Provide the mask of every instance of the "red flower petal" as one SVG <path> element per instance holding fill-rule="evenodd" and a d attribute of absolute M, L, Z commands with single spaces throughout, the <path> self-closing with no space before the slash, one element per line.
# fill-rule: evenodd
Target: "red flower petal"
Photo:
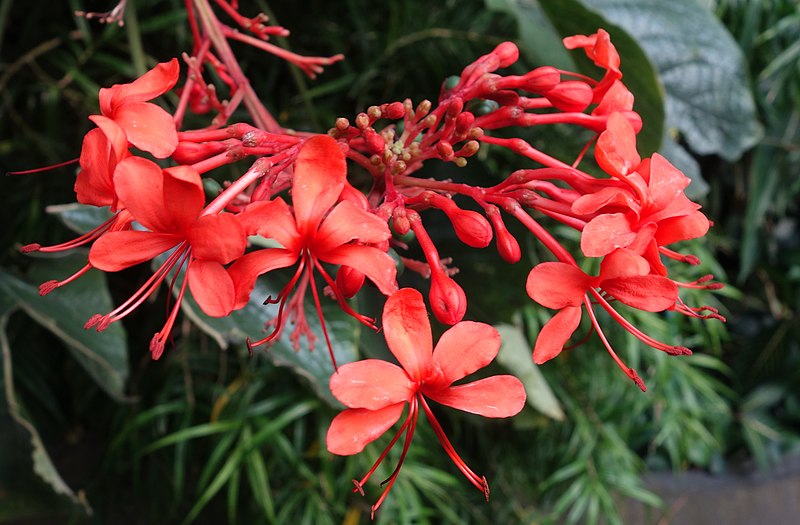
<path fill-rule="evenodd" d="M 283 247 L 292 252 L 299 252 L 301 245 L 301 241 L 294 215 L 286 202 L 279 197 L 272 201 L 263 201 L 250 204 L 238 217 L 239 221 L 248 236 L 257 234 L 276 241 Z"/>
<path fill-rule="evenodd" d="M 365 274 L 378 288 L 383 294 L 388 296 L 394 294 L 397 290 L 395 261 L 385 252 L 372 246 L 354 245 L 344 245 L 332 251 L 318 254 L 319 259 L 332 264 L 349 266 Z"/>
<path fill-rule="evenodd" d="M 533 355 L 533 361 L 539 365 L 557 356 L 562 351 L 564 346 L 579 325 L 581 317 L 581 306 L 563 308 L 556 314 L 543 326 L 538 335 L 534 346 Z"/>
<path fill-rule="evenodd" d="M 330 377 L 330 388 L 333 395 L 348 408 L 363 408 L 371 410 L 375 410 L 399 403 L 409 401 L 415 392 L 416 386 L 408 377 L 403 369 L 391 363 L 377 359 L 368 359 L 343 365 Z"/>
<path fill-rule="evenodd" d="M 235 217 L 227 212 L 219 215 L 208 215 L 200 217 L 187 232 L 187 239 L 192 248 L 192 256 L 197 259 L 208 260 L 223 264 L 227 264 L 239 257 L 244 253 L 246 246 L 246 237 L 243 229 Z"/>
<path fill-rule="evenodd" d="M 526 397 L 525 389 L 519 379 L 510 375 L 501 375 L 486 378 L 469 383 L 431 392 L 423 389 L 423 394 L 439 403 L 467 412 L 493 418 L 501 418 L 513 416 L 520 412 L 525 405 Z"/>
<path fill-rule="evenodd" d="M 281 248 L 273 248 L 260 250 L 246 254 L 236 260 L 228 269 L 236 291 L 236 301 L 234 309 L 241 308 L 247 304 L 257 279 L 259 275 L 266 273 L 275 269 L 289 267 L 296 263 L 298 259 L 298 254 Z"/>
<path fill-rule="evenodd" d="M 649 312 L 660 312 L 674 307 L 678 294 L 678 288 L 674 281 L 665 277 L 654 275 L 636 276 L 605 280 L 601 283 L 602 289 L 618 300 L 632 307 Z"/>
<path fill-rule="evenodd" d="M 650 164 L 650 175 L 648 185 L 649 195 L 652 201 L 652 206 L 657 209 L 662 209 L 667 207 L 677 198 L 683 195 L 683 190 L 690 184 L 691 180 L 675 167 L 665 158 L 657 153 L 653 153 Z"/>
<path fill-rule="evenodd" d="M 118 164 L 114 174 L 114 185 L 122 207 L 126 208 L 140 224 L 153 231 L 164 232 L 175 231 L 173 219 L 164 200 L 164 178 L 161 168 L 153 162 L 140 157 L 128 157 Z"/>
<path fill-rule="evenodd" d="M 125 131 L 128 141 L 136 147 L 151 154 L 157 158 L 167 158 L 175 151 L 178 141 L 176 128 L 172 116 L 163 109 L 151 103 L 139 102 L 121 104 L 110 117 Z"/>
<path fill-rule="evenodd" d="M 318 230 L 313 237 L 313 248 L 316 254 L 331 250 L 351 241 L 357 241 L 368 244 L 376 244 L 387 240 L 392 236 L 385 221 L 372 214 L 359 209 L 356 205 L 348 201 L 343 201 L 334 207 L 322 222 Z"/>
<path fill-rule="evenodd" d="M 591 288 L 593 279 L 575 266 L 559 262 L 545 262 L 534 267 L 530 272 L 527 279 L 526 290 L 529 296 L 535 301 L 545 307 L 555 309 L 560 309 L 570 306 L 578 306 L 582 304 L 584 294 Z"/>
<path fill-rule="evenodd" d="M 81 169 L 76 178 L 74 188 L 79 202 L 101 207 L 114 205 L 116 200 L 112 178 L 113 170 L 116 166 L 109 141 L 104 132 L 99 129 L 92 129 L 84 137 L 79 161 Z"/>
<path fill-rule="evenodd" d="M 454 325 L 442 334 L 433 351 L 433 361 L 442 374 L 442 387 L 448 386 L 453 382 L 462 378 L 486 366 L 497 356 L 501 343 L 501 337 L 497 330 L 488 324 L 469 321 L 463 321 Z"/>
<path fill-rule="evenodd" d="M 378 410 L 358 409 L 349 409 L 342 412 L 334 418 L 327 432 L 326 443 L 328 451 L 338 455 L 352 455 L 361 452 L 365 446 L 381 436 L 398 421 L 402 413 L 405 403 L 398 403 Z"/>
<path fill-rule="evenodd" d="M 170 90 L 177 83 L 180 69 L 178 59 L 174 58 L 168 62 L 160 63 L 140 77 L 130 83 L 124 84 L 119 84 L 112 87 L 113 93 L 113 103 L 136 102 L 140 102 L 150 100 L 159 96 Z"/>
<path fill-rule="evenodd" d="M 292 190 L 292 198 L 297 225 L 304 235 L 316 231 L 323 217 L 336 202 L 343 188 L 346 176 L 346 163 L 344 154 L 334 139 L 325 135 L 318 135 L 307 140 L 299 152 L 295 166 Z"/>
<path fill-rule="evenodd" d="M 586 257 L 603 257 L 618 248 L 627 247 L 636 237 L 627 218 L 621 213 L 599 215 L 586 224 L 581 234 L 581 249 Z"/>
<path fill-rule="evenodd" d="M 602 169 L 607 173 L 615 177 L 622 178 L 636 169 L 640 163 L 641 159 L 636 149 L 636 138 L 633 126 L 621 113 L 615 112 L 608 117 L 607 128 L 599 137 L 595 149 L 595 158 Z"/>
<path fill-rule="evenodd" d="M 646 275 L 650 274 L 650 266 L 646 259 L 633 251 L 625 248 L 620 248 L 605 256 L 601 264 L 600 274 L 598 278 L 602 286 L 602 281 L 609 279 Z"/>
<path fill-rule="evenodd" d="M 223 266 L 217 262 L 198 260 L 193 260 L 187 269 L 186 276 L 191 293 L 203 312 L 212 317 L 222 317 L 230 314 L 234 307 L 235 295 L 233 281 Z"/>
<path fill-rule="evenodd" d="M 639 212 L 640 207 L 639 202 L 630 191 L 622 188 L 612 187 L 605 187 L 596 192 L 585 194 L 574 201 L 571 206 L 572 212 L 579 215 L 589 215 L 609 206 L 621 207 Z"/>
<path fill-rule="evenodd" d="M 664 246 L 676 242 L 701 237 L 705 235 L 709 229 L 710 223 L 706 216 L 700 210 L 684 216 L 662 220 L 658 225 L 658 229 L 655 235 L 656 242 L 660 246 Z"/>
<path fill-rule="evenodd" d="M 429 376 L 432 363 L 432 335 L 427 311 L 422 296 L 417 290 L 409 288 L 403 288 L 391 295 L 385 303 L 383 314 L 383 328 L 386 340 L 390 350 L 397 359 L 413 381 L 418 382 Z"/>
<path fill-rule="evenodd" d="M 191 227 L 196 221 L 205 204 L 205 196 L 201 177 L 197 171 L 190 166 L 175 166 L 163 170 L 163 202 L 168 208 L 166 212 L 172 225 L 171 229 L 183 231 Z"/>
<path fill-rule="evenodd" d="M 149 260 L 162 253 L 167 251 L 183 241 L 183 236 L 167 233 L 156 233 L 141 231 L 119 231 L 104 233 L 92 246 L 89 255 L 89 261 L 92 266 L 104 271 L 118 271 Z"/>

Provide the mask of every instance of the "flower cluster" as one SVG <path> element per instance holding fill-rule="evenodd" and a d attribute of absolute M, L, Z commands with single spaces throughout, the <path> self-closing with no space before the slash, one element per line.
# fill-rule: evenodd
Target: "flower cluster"
<path fill-rule="evenodd" d="M 279 269 L 293 268 L 289 281 L 270 302 L 279 305 L 268 336 L 247 345 L 251 348 L 275 340 L 290 323 L 295 346 L 314 340 L 303 307 L 309 290 L 333 360 L 320 304 L 326 294 L 367 327 L 377 328 L 374 320 L 353 310 L 347 301 L 369 282 L 387 297 L 381 325 L 389 347 L 401 366 L 373 359 L 343 365 L 331 376 L 331 392 L 348 408 L 334 419 L 327 436 L 328 449 L 334 454 L 356 454 L 395 424 L 408 404 L 407 417 L 375 465 L 357 485 L 358 491 L 404 433 L 402 464 L 422 408 L 446 452 L 473 485 L 488 494 L 487 481 L 466 466 L 444 434 L 426 399 L 486 417 L 509 417 L 522 410 L 526 394 L 519 380 L 505 375 L 452 385 L 492 361 L 500 345 L 499 333 L 488 325 L 463 320 L 469 304 L 450 258 L 442 257 L 423 219 L 430 208 L 443 211 L 461 242 L 479 250 L 492 244 L 508 264 L 522 261 L 521 245 L 505 224 L 512 217 L 551 253 L 554 260 L 532 267 L 525 288 L 532 301 L 557 312 L 536 337 L 532 359 L 540 364 L 558 355 L 578 328 L 584 309 L 603 344 L 625 373 L 644 390 L 640 376 L 621 361 L 606 338 L 593 309 L 599 307 L 646 344 L 670 354 L 688 354 L 688 349 L 654 340 L 627 321 L 613 306 L 615 301 L 649 313 L 671 310 L 693 317 L 721 317 L 711 307 L 690 308 L 678 297 L 681 287 L 716 287 L 708 275 L 690 284 L 671 280 L 663 258 L 696 265 L 698 258 L 673 251 L 668 245 L 705 235 L 710 221 L 683 192 L 690 180 L 659 154 L 641 160 L 635 138 L 642 125 L 619 68 L 619 57 L 606 32 L 564 39 L 567 49 L 582 49 L 601 71 L 600 81 L 550 67 L 540 67 L 520 76 L 499 73 L 518 61 L 518 47 L 507 41 L 476 60 L 444 84 L 437 102 L 394 101 L 370 107 L 352 120 L 340 117 L 326 135 L 284 131 L 254 94 L 227 42 L 242 41 L 297 64 L 311 77 L 342 57 L 300 57 L 268 43 L 270 35 L 287 33 L 261 18 L 242 18 L 234 3 L 218 2 L 246 33 L 222 24 L 206 0 L 187 1 L 196 46 L 185 58 L 185 79 L 173 114 L 152 101 L 176 87 L 182 72 L 177 58 L 158 65 L 135 81 L 99 90 L 100 114 L 89 117 L 97 127 L 85 135 L 75 187 L 78 202 L 111 209 L 112 218 L 79 238 L 57 246 L 27 245 L 22 251 L 56 251 L 90 245 L 87 265 L 67 280 L 43 283 L 42 295 L 66 284 L 93 268 L 109 273 L 152 260 L 160 261 L 150 280 L 113 311 L 90 318 L 85 325 L 101 330 L 132 312 L 165 282 L 179 291 L 163 328 L 153 336 L 150 349 L 155 360 L 162 355 L 187 288 L 204 313 L 221 318 L 250 303 L 257 280 Z M 507 148 L 529 165 L 486 187 L 417 175 L 424 164 L 435 160 L 462 166 L 483 147 Z M 564 123 L 592 131 L 594 138 L 572 163 L 559 160 L 513 134 L 516 129 Z M 429 279 L 428 304 L 437 321 L 451 326 L 433 349 L 427 310 L 421 292 L 398 286 L 394 252 L 409 269 Z M 252 160 L 250 168 L 216 194 L 207 194 L 202 177 L 215 169 L 245 159 Z M 581 232 L 580 253 L 574 255 L 540 223 L 546 218 Z M 216 114 L 207 129 L 181 130 L 185 111 Z M 216 88 L 202 80 L 202 66 L 213 67 L 231 99 L 221 103 Z M 408 246 L 400 237 L 412 231 L 425 260 L 405 256 Z M 364 191 L 353 186 L 347 175 L 355 170 L 366 172 L 372 181 Z M 591 147 L 602 177 L 578 168 Z M 228 122 L 239 104 L 249 110 L 253 124 Z M 598 258 L 599 275 L 584 273 L 581 262 Z M 373 510 L 382 503 L 400 470 L 397 466 Z M 478 102 L 489 110 L 472 111 Z"/>

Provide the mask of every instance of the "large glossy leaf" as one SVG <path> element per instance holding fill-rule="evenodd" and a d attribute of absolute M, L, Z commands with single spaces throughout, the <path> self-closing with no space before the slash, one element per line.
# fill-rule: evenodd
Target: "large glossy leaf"
<path fill-rule="evenodd" d="M 113 307 L 103 274 L 97 271 L 91 271 L 73 282 L 43 297 L 39 295 L 37 286 L 0 269 L 0 290 L 14 298 L 20 308 L 40 324 L 66 343 L 73 356 L 94 380 L 115 400 L 125 399 L 125 385 L 129 372 L 127 341 L 124 329 L 116 322 L 101 333 L 84 329 L 85 322 L 94 314 L 109 312 Z M 38 283 L 53 279 L 64 279 L 86 263 L 86 252 L 68 256 L 40 258 L 32 263 L 29 275 L 31 281 Z"/>
<path fill-rule="evenodd" d="M 728 160 L 735 160 L 756 143 L 761 133 L 755 111 L 755 106 L 745 73 L 744 58 L 734 39 L 710 11 L 695 0 L 580 0 L 584 4 L 633 36 L 656 66 L 665 90 L 667 125 L 678 130 L 682 133 L 691 149 L 700 154 L 717 154 Z"/>
<path fill-rule="evenodd" d="M 497 357 L 497 362 L 518 378 L 524 385 L 527 396 L 527 404 L 548 417 L 561 421 L 565 416 L 560 404 L 537 366 L 533 363 L 531 346 L 520 329 L 514 326 L 506 324 L 494 326 L 500 332 L 502 339 L 502 345 Z"/>
<path fill-rule="evenodd" d="M 85 233 L 95 228 L 113 216 L 107 207 L 99 207 L 75 203 L 70 204 L 52 205 L 46 208 L 47 212 L 58 217 L 65 225 L 78 233 Z"/>
<path fill-rule="evenodd" d="M 12 304 L 16 302 L 16 297 L 0 286 L 0 361 L 2 365 L 2 371 L 0 400 L 7 408 L 12 420 L 22 427 L 30 439 L 32 468 L 35 473 L 39 476 L 52 488 L 55 493 L 65 496 L 75 503 L 83 505 L 87 512 L 91 514 L 91 508 L 81 493 L 76 493 L 63 479 L 53 463 L 35 426 L 26 416 L 14 390 L 12 353 L 6 331 L 7 321 L 13 311 Z M 17 476 L 22 477 L 21 473 Z"/>

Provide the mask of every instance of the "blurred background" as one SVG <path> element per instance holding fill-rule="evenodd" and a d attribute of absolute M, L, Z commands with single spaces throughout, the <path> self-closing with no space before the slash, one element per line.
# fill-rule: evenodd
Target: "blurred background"
<path fill-rule="evenodd" d="M 529 367 L 531 342 L 550 313 L 537 308 L 524 293 L 524 278 L 543 252 L 531 241 L 524 243 L 525 260 L 509 268 L 490 250 L 466 252 L 443 226 L 436 245 L 460 264 L 459 280 L 470 298 L 469 318 L 499 325 L 505 339 L 500 368 L 525 371 L 530 405 L 512 422 L 492 422 L 440 410 L 448 435 L 472 469 L 487 475 L 493 491 L 490 503 L 461 478 L 427 425 L 421 424 L 398 481 L 374 520 L 382 523 L 692 523 L 691 508 L 699 493 L 712 512 L 736 503 L 704 496 L 703 490 L 742 490 L 753 495 L 773 480 L 797 480 L 800 423 L 800 234 L 797 224 L 800 188 L 800 9 L 795 0 L 641 0 L 488 0 L 376 2 L 349 0 L 345 2 L 241 2 L 244 15 L 263 11 L 293 34 L 276 42 L 302 54 L 347 56 L 313 81 L 277 58 L 242 47 L 233 47 L 261 98 L 283 126 L 324 133 L 340 115 L 351 118 L 371 105 L 399 100 L 436 100 L 443 81 L 504 40 L 517 41 L 523 56 L 512 72 L 546 64 L 596 74 L 591 65 L 561 48 L 560 37 L 607 28 L 621 56 L 623 75 L 646 125 L 638 140 L 643 156 L 659 150 L 694 180 L 687 192 L 715 223 L 707 238 L 680 248 L 701 258 L 700 268 L 676 268 L 675 278 L 691 281 L 707 272 L 728 285 L 719 294 L 688 290 L 686 303 L 718 306 L 728 323 L 632 313 L 629 317 L 650 335 L 692 347 L 693 357 L 670 358 L 640 344 L 623 331 L 610 331 L 616 348 L 649 385 L 644 395 L 626 380 L 595 338 L 543 366 Z M 40 282 L 69 275 L 85 263 L 85 253 L 60 257 L 20 255 L 20 245 L 64 243 L 98 217 L 72 206 L 75 165 L 40 173 L 0 177 L 0 345 L 3 368 L 0 392 L 0 523 L 261 523 L 368 524 L 370 507 L 381 491 L 375 484 L 364 497 L 352 493 L 351 479 L 362 477 L 388 440 L 379 441 L 356 458 L 333 457 L 324 450 L 324 435 L 337 407 L 327 392 L 327 352 L 294 352 L 286 341 L 251 357 L 242 343 L 244 335 L 257 335 L 266 317 L 210 323 L 189 306 L 176 326 L 173 346 L 159 362 L 150 361 L 147 342 L 163 323 L 167 292 L 102 334 L 82 330 L 90 314 L 107 311 L 141 285 L 151 270 L 142 266 L 105 277 L 92 273 L 42 299 L 35 291 Z M 113 1 L 69 0 L 32 9 L 29 1 L 0 0 L 0 172 L 24 170 L 76 158 L 97 106 L 98 88 L 133 79 L 154 65 L 192 49 L 185 13 L 179 0 L 128 0 L 124 27 L 74 17 L 74 11 L 107 11 Z M 426 167 L 432 176 L 498 180 L 520 166 L 520 159 L 486 148 L 461 171 L 435 164 Z M 331 309 L 327 312 L 339 354 L 348 358 L 373 355 L 380 342 Z M 530 130 L 529 140 L 557 156 L 574 157 L 587 137 L 570 127 Z M 377 299 L 365 294 L 358 309 L 379 312 Z M 577 246 L 574 232 L 551 225 L 556 234 Z M 202 115 L 186 125 L 206 125 Z"/>

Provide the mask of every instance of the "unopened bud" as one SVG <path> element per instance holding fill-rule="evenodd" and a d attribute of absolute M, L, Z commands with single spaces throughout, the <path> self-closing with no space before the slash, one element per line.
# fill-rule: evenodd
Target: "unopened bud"
<path fill-rule="evenodd" d="M 190 142 L 179 142 L 175 150 L 172 155 L 173 160 L 180 164 L 184 165 L 193 164 L 211 157 L 212 156 L 226 150 L 227 146 L 221 142 L 198 143 Z"/>
<path fill-rule="evenodd" d="M 464 168 L 468 163 L 466 159 L 462 157 L 456 157 L 453 162 L 456 166 L 460 168 Z"/>
<path fill-rule="evenodd" d="M 513 42 L 503 42 L 496 47 L 492 53 L 499 58 L 499 68 L 505 68 L 510 66 L 518 60 L 519 56 L 519 49 Z"/>
<path fill-rule="evenodd" d="M 491 100 L 502 106 L 514 106 L 518 104 L 520 99 L 519 95 L 515 92 L 510 90 L 502 90 L 484 95 L 487 99 Z"/>
<path fill-rule="evenodd" d="M 391 225 L 393 230 L 397 235 L 401 236 L 405 235 L 410 231 L 411 225 L 409 220 L 405 213 L 405 210 L 398 209 L 393 213 Z"/>
<path fill-rule="evenodd" d="M 348 129 L 350 125 L 348 118 L 340 117 L 336 119 L 335 124 L 335 128 L 340 131 L 344 131 Z"/>
<path fill-rule="evenodd" d="M 462 147 L 456 154 L 457 156 L 462 157 L 470 157 L 477 153 L 480 148 L 480 144 L 475 140 L 471 140 L 466 143 Z"/>
<path fill-rule="evenodd" d="M 560 72 L 556 69 L 550 66 L 545 66 L 534 69 L 522 77 L 523 81 L 520 88 L 532 93 L 539 94 L 543 94 L 555 88 L 560 83 Z"/>
<path fill-rule="evenodd" d="M 367 114 L 362 112 L 357 115 L 355 122 L 357 127 L 362 130 L 368 127 L 370 123 L 369 118 Z"/>
<path fill-rule="evenodd" d="M 372 152 L 376 154 L 382 153 L 385 149 L 385 143 L 383 137 L 371 128 L 365 128 L 363 131 L 363 135 L 366 143 Z"/>
<path fill-rule="evenodd" d="M 367 112 L 368 116 L 374 121 L 380 119 L 382 116 L 382 112 L 379 106 L 373 106 L 368 107 Z"/>
<path fill-rule="evenodd" d="M 461 209 L 456 206 L 456 212 L 447 214 L 459 239 L 470 247 L 479 248 L 483 248 L 489 245 L 493 236 L 491 227 L 488 221 L 479 213 L 474 211 Z"/>
<path fill-rule="evenodd" d="M 446 113 L 449 118 L 455 118 L 463 110 L 464 104 L 463 100 L 459 97 L 455 97 L 450 100 L 447 107 Z"/>
<path fill-rule="evenodd" d="M 407 164 L 402 160 L 397 160 L 396 162 L 391 165 L 391 172 L 393 175 L 397 175 L 401 174 L 406 171 L 407 167 Z"/>
<path fill-rule="evenodd" d="M 499 254 L 505 261 L 513 264 L 517 262 L 521 259 L 521 250 L 518 242 L 512 234 L 508 230 L 503 221 L 499 211 L 496 207 L 487 208 L 486 214 L 495 230 L 496 246 Z"/>
<path fill-rule="evenodd" d="M 449 325 L 453 325 L 461 321 L 466 313 L 467 301 L 464 291 L 452 278 L 446 275 L 441 271 L 433 273 L 431 279 L 431 286 L 429 296 L 432 311 L 439 322 Z"/>
<path fill-rule="evenodd" d="M 342 265 L 339 269 L 336 276 L 336 283 L 337 287 L 344 298 L 352 298 L 361 288 L 365 281 L 365 274 L 349 266 Z"/>
<path fill-rule="evenodd" d="M 586 109 L 592 101 L 593 95 L 591 87 L 586 83 L 579 81 L 566 81 L 560 83 L 544 95 L 557 109 L 567 112 L 580 112 Z"/>
<path fill-rule="evenodd" d="M 415 114 L 415 118 L 419 119 L 423 116 L 428 114 L 431 110 L 432 104 L 430 100 L 425 99 L 419 103 L 416 109 Z"/>
<path fill-rule="evenodd" d="M 443 141 L 439 141 L 436 145 L 437 152 L 440 158 L 446 161 L 452 160 L 454 156 L 454 151 L 452 146 L 449 142 Z"/>
<path fill-rule="evenodd" d="M 405 108 L 401 102 L 394 102 L 383 107 L 382 113 L 384 117 L 392 120 L 396 120 L 402 118 L 405 114 Z"/>
<path fill-rule="evenodd" d="M 464 135 L 468 133 L 475 121 L 475 117 L 473 113 L 469 112 L 461 112 L 456 119 L 455 132 L 458 135 Z"/>

